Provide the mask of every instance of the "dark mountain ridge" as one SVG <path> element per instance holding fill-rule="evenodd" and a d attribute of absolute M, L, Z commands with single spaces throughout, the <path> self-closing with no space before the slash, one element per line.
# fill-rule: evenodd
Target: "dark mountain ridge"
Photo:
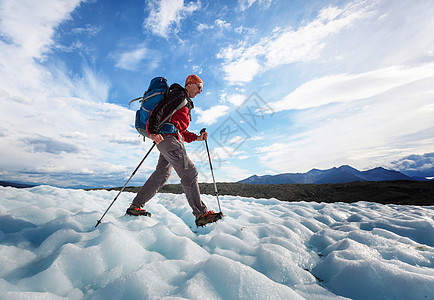
<path fill-rule="evenodd" d="M 429 206 L 434 205 L 434 181 L 419 181 L 396 180 L 392 181 L 358 182 L 331 184 L 255 184 L 227 183 L 217 182 L 219 196 L 227 195 L 265 199 L 274 198 L 283 201 L 308 201 L 332 203 L 337 202 L 352 203 L 360 201 L 380 203 L 383 204 L 416 205 Z M 166 184 L 158 192 L 165 193 L 183 194 L 184 190 L 181 184 Z M 214 183 L 199 183 L 201 194 L 215 195 Z M 125 191 L 136 193 L 140 190 L 140 186 L 135 187 L 131 186 L 125 188 Z M 118 187 L 107 190 L 120 190 L 122 187 Z M 212 205 L 216 205 L 215 201 Z"/>
<path fill-rule="evenodd" d="M 14 182 L 4 181 L 0 181 L 0 186 L 7 187 L 24 188 L 29 188 L 37 186 L 37 184 L 32 184 L 21 182 Z"/>
<path fill-rule="evenodd" d="M 254 175 L 238 182 L 238 183 L 257 184 L 324 184 L 345 183 L 363 181 L 386 181 L 401 180 L 424 181 L 428 179 L 417 177 L 411 177 L 394 170 L 390 170 L 380 167 L 365 171 L 360 171 L 348 165 L 344 165 L 339 167 L 335 167 L 327 170 L 323 170 L 313 169 L 306 173 L 287 173 L 275 175 L 266 175 L 262 176 Z"/>

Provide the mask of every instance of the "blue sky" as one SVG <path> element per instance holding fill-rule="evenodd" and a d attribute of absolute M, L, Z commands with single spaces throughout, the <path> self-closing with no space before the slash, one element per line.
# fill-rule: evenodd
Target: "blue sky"
<path fill-rule="evenodd" d="M 142 95 L 153 76 L 164 76 L 172 83 L 183 83 L 187 75 L 196 73 L 204 80 L 204 91 L 194 99 L 195 106 L 190 131 L 198 132 L 205 126 L 210 134 L 209 142 L 217 181 L 237 181 L 254 174 L 262 175 L 292 172 L 306 172 L 313 168 L 324 169 L 347 164 L 362 170 L 379 166 L 406 171 L 425 171 L 425 176 L 433 176 L 434 116 L 434 3 L 430 1 L 403 1 L 385 0 L 363 1 L 288 1 L 266 0 L 222 1 L 71 1 L 49 0 L 41 2 L 0 0 L 0 180 L 34 182 L 62 186 L 118 186 L 124 183 L 151 145 L 149 141 L 143 143 L 133 127 L 136 105 L 128 106 L 129 100 Z M 186 146 L 200 173 L 200 181 L 212 181 L 204 143 L 196 142 Z M 140 185 L 154 169 L 158 155 L 156 149 L 130 183 Z M 171 183 L 179 180 L 174 173 Z"/>

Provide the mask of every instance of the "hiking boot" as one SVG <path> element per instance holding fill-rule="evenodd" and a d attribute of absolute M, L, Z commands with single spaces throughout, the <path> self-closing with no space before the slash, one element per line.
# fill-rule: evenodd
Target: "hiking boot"
<path fill-rule="evenodd" d="M 223 213 L 222 212 L 216 213 L 213 211 L 209 211 L 201 215 L 196 216 L 196 218 L 195 222 L 198 227 L 201 226 L 205 226 L 206 224 L 215 222 L 221 219 L 223 215 Z"/>
<path fill-rule="evenodd" d="M 147 212 L 146 210 L 141 208 L 141 207 L 131 204 L 129 208 L 126 211 L 126 215 L 139 216 L 151 216 L 151 213 Z"/>

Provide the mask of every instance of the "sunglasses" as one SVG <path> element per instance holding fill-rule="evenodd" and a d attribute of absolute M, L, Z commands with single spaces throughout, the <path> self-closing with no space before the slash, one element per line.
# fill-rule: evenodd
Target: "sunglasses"
<path fill-rule="evenodd" d="M 199 91 L 201 92 L 203 88 L 203 86 L 198 83 L 195 83 Z"/>

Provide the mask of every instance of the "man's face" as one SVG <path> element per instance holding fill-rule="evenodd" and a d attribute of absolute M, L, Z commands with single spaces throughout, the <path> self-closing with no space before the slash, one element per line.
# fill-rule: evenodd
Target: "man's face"
<path fill-rule="evenodd" d="M 189 96 L 189 98 L 193 99 L 195 97 L 202 92 L 203 84 L 201 83 L 190 83 L 192 84 L 188 84 L 186 88 Z"/>

